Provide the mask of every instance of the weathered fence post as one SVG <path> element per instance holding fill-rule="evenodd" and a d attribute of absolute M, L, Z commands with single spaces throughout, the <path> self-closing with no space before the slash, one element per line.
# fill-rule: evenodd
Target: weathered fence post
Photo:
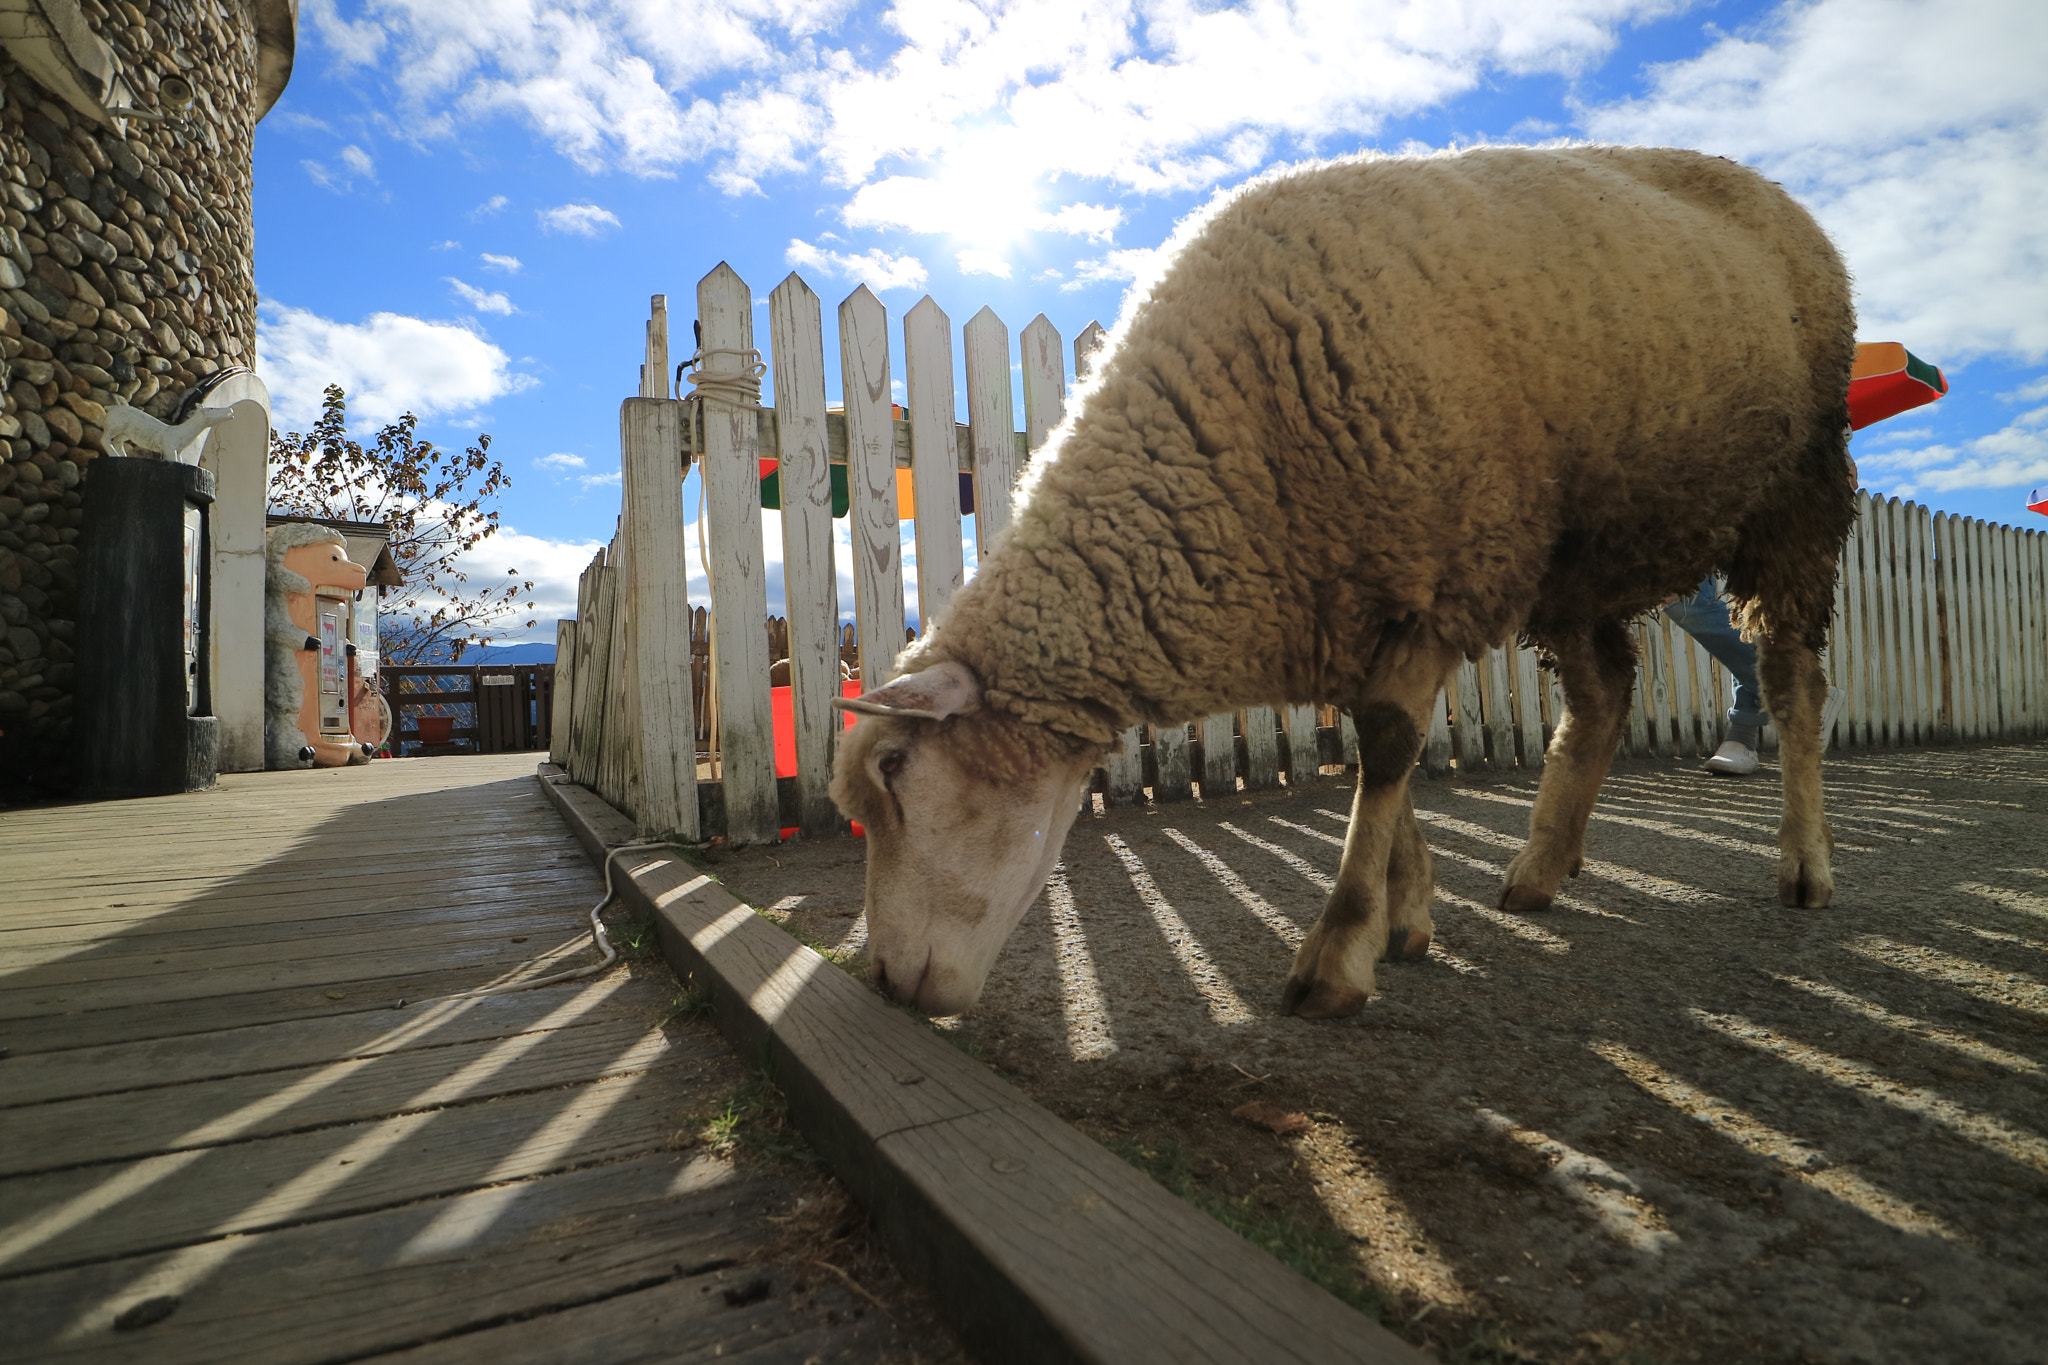
<path fill-rule="evenodd" d="M 903 319 L 906 405 L 912 432 L 912 466 L 919 634 L 927 634 L 964 582 L 964 565 L 950 321 L 929 294 L 920 300 Z"/>
<path fill-rule="evenodd" d="M 556 659 L 557 663 L 551 707 L 549 756 L 551 762 L 566 770 L 570 751 L 575 673 L 575 644 L 578 622 L 573 619 L 557 619 Z"/>
<path fill-rule="evenodd" d="M 751 290 L 729 265 L 721 263 L 697 286 L 702 358 L 697 374 L 697 400 L 702 406 L 705 445 L 700 470 L 705 492 L 704 526 L 710 558 L 718 700 L 718 728 L 728 840 L 735 844 L 775 843 L 780 833 L 764 623 L 767 615 L 760 499 L 758 397 L 747 397 L 745 377 L 756 375 Z"/>
<path fill-rule="evenodd" d="M 842 832 L 844 824 L 828 794 L 839 717 L 830 704 L 840 694 L 838 602 L 834 559 L 821 306 L 818 296 L 793 273 L 770 294 L 770 321 L 784 547 L 784 580 L 798 794 L 798 827 L 804 835 L 820 837 Z"/>
<path fill-rule="evenodd" d="M 633 660 L 638 699 L 640 796 L 635 815 L 642 838 L 677 836 L 693 842 L 701 837 L 698 812 L 693 709 L 689 673 L 690 629 L 681 491 L 682 403 L 664 397 L 626 399 L 620 413 L 623 479 L 630 516 Z"/>
<path fill-rule="evenodd" d="M 856 619 L 863 691 L 874 692 L 894 677 L 894 660 L 904 645 L 905 623 L 899 525 L 896 509 L 896 476 L 886 309 L 865 284 L 843 301 L 838 310 L 843 399 L 848 443 L 848 468 Z"/>

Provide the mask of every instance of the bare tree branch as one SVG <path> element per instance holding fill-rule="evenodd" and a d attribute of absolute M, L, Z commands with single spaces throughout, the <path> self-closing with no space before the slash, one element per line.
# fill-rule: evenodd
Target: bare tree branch
<path fill-rule="evenodd" d="M 509 569 L 507 582 L 473 588 L 459 560 L 498 532 L 499 511 L 491 504 L 510 482 L 501 465 L 487 456 L 492 437 L 480 433 L 476 444 L 457 456 L 415 436 L 417 419 L 410 411 L 380 430 L 368 447 L 347 437 L 346 395 L 338 384 L 326 388 L 322 411 L 309 433 L 272 433 L 268 482 L 269 509 L 279 514 L 383 522 L 391 528 L 390 551 L 406 582 L 388 593 L 381 607 L 380 650 L 386 663 L 418 663 L 438 656 L 457 657 L 469 645 L 489 646 L 489 629 L 521 611 L 534 586 Z"/>

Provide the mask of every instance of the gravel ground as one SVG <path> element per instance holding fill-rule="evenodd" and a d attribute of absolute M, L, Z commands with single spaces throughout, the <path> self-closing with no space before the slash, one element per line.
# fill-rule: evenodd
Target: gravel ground
<path fill-rule="evenodd" d="M 1839 889 L 1827 911 L 1784 911 L 1773 896 L 1777 770 L 1727 780 L 1671 764 L 1618 764 L 1588 832 L 1588 867 L 1549 913 L 1522 918 L 1492 910 L 1502 867 L 1522 841 L 1532 780 L 1416 780 L 1415 801 L 1437 860 L 1436 945 L 1420 964 L 1381 967 L 1379 994 L 1356 1020 L 1312 1024 L 1274 1014 L 1280 983 L 1337 867 L 1349 789 L 1336 777 L 1290 792 L 1101 813 L 1076 825 L 1062 870 L 1007 947 L 976 1010 L 943 1026 L 1036 1098 L 1446 1358 L 1555 1361 L 2036 1362 L 2048 1360 L 2048 812 L 2048 744 L 1834 756 L 1826 768 Z M 732 889 L 860 970 L 862 845 L 841 840 L 733 853 L 717 869 Z"/>

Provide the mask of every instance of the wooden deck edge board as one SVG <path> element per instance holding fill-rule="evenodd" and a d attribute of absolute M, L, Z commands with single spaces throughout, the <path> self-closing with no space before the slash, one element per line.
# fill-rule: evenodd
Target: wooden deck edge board
<path fill-rule="evenodd" d="M 929 1285 L 980 1360 L 1027 1362 L 1349 1362 L 1353 1365 L 1418 1365 L 1429 1358 L 1178 1199 L 895 1009 L 677 857 L 638 852 L 619 857 L 613 883 L 626 902 L 655 915 L 665 955 L 681 977 L 711 991 L 715 1018 L 744 1057 L 766 1061 L 802 1130 L 873 1217 L 902 1264 Z M 536 774 L 544 791 L 594 861 L 635 839 L 635 824 L 547 763 Z"/>

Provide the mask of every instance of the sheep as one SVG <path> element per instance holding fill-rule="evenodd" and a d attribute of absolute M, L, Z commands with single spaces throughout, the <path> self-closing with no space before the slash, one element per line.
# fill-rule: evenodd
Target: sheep
<path fill-rule="evenodd" d="M 885 993 L 936 1014 L 973 1004 L 997 952 L 1051 872 L 1095 766 L 1126 725 L 1169 725 L 1247 705 L 1336 701 L 1356 719 L 1359 777 L 1337 882 L 1283 985 L 1281 1009 L 1311 1019 L 1355 1014 L 1373 990 L 1375 960 L 1419 957 L 1431 942 L 1432 866 L 1406 790 L 1435 697 L 1456 665 L 1521 633 L 1560 674 L 1569 707 L 1549 748 L 1525 848 L 1507 867 L 1499 905 L 1517 914 L 1542 910 L 1583 863 L 1584 828 L 1628 711 L 1635 658 L 1626 622 L 1723 570 L 1740 625 L 1760 640 L 1762 680 L 1783 741 L 1779 895 L 1785 906 L 1825 907 L 1833 890 L 1819 773 L 1823 641 L 1855 487 L 1845 439 L 1854 319 L 1843 263 L 1816 223 L 1779 188 L 1738 164 L 1682 150 L 1491 147 L 1416 158 L 1369 155 L 1282 170 L 1229 193 L 1176 235 L 1164 273 L 1128 305 L 1095 376 L 1022 483 L 1015 521 L 933 629 L 902 655 L 897 679 L 850 706 L 864 714 L 837 754 L 832 797 L 868 834 L 866 905 L 874 978 Z"/>

